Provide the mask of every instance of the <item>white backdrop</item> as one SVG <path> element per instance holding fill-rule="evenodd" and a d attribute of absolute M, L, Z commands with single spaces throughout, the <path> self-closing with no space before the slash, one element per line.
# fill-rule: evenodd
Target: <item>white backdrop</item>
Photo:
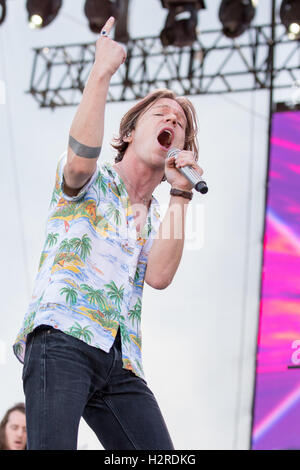
<path fill-rule="evenodd" d="M 200 164 L 209 188 L 207 195 L 195 195 L 188 212 L 186 245 L 180 266 L 171 286 L 162 291 L 156 291 L 145 285 L 143 304 L 143 359 L 148 384 L 156 396 L 166 421 L 176 449 L 245 449 L 249 446 L 258 315 L 267 153 L 268 125 L 268 95 L 264 92 L 190 97 L 197 109 L 200 127 Z M 15 402 L 24 400 L 21 379 L 22 366 L 12 354 L 12 344 L 19 329 L 28 304 L 44 240 L 45 223 L 58 159 L 66 148 L 69 130 L 76 108 L 40 109 L 31 96 L 24 93 L 29 86 L 33 55 L 31 48 L 45 45 L 92 41 L 97 37 L 89 31 L 83 12 L 83 0 L 65 0 L 60 14 L 50 26 L 40 31 L 31 31 L 26 24 L 25 1 L 9 0 L 7 21 L 0 27 L 0 80 L 5 89 L 5 102 L 0 104 L 1 174 L 0 196 L 2 201 L 1 243 L 2 247 L 0 279 L 1 287 L 0 372 L 0 418 Z M 162 10 L 159 0 L 132 0 L 130 19 L 130 32 L 133 37 L 158 34 L 163 27 L 166 11 Z M 109 144 L 122 116 L 133 103 L 108 103 L 104 143 L 101 158 L 113 160 L 113 151 Z M 208 10 L 200 13 L 200 26 L 205 30 L 220 27 L 217 17 L 219 1 L 208 0 Z M 92 431 L 82 421 L 79 436 L 79 448 L 102 449 Z M 169 197 L 168 183 L 164 183 L 154 192 L 165 212 Z M 262 1 L 256 19 L 257 23 L 269 22 L 270 1 Z"/>

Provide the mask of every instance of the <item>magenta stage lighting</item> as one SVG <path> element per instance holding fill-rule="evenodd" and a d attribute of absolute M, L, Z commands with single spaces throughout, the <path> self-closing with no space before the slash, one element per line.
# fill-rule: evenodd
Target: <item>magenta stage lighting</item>
<path fill-rule="evenodd" d="M 299 196 L 300 180 L 300 111 L 298 106 L 291 109 L 280 103 L 272 117 L 272 127 L 270 137 L 270 151 L 268 168 L 265 226 L 263 241 L 263 258 L 261 278 L 261 292 L 259 310 L 259 323 L 257 339 L 256 374 L 254 396 L 251 446 L 252 450 L 277 450 L 300 449 L 300 293 L 300 200 Z"/>

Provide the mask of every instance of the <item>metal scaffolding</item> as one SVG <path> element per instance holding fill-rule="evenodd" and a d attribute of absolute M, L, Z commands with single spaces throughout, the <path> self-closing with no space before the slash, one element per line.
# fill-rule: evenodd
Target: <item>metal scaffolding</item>
<path fill-rule="evenodd" d="M 272 24 L 268 25 L 253 25 L 241 36 L 233 40 L 224 36 L 221 30 L 204 31 L 198 34 L 197 40 L 192 46 L 181 48 L 170 46 L 163 49 L 159 37 L 150 37 L 131 39 L 127 45 L 127 60 L 118 70 L 112 78 L 108 96 L 108 102 L 137 100 L 156 88 L 167 87 L 181 95 L 217 94 L 270 89 L 273 75 L 273 88 L 289 88 L 300 81 L 300 42 L 289 39 L 282 24 L 275 24 L 272 40 Z M 34 49 L 33 69 L 28 93 L 32 94 L 41 107 L 73 106 L 79 104 L 84 87 L 94 61 L 95 43 L 52 46 Z M 274 61 L 270 60 L 274 53 Z"/>

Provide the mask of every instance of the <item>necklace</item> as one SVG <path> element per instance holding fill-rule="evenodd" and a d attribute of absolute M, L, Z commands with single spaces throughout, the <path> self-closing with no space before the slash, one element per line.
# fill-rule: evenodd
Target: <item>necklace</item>
<path fill-rule="evenodd" d="M 143 204 L 148 205 L 149 201 L 150 202 L 152 198 L 152 195 L 150 199 L 149 198 L 145 198 L 141 197 L 139 193 L 138 193 L 134 187 L 130 182 L 127 177 L 126 178 L 123 172 L 121 172 L 121 176 L 129 185 L 134 191 L 135 193 L 139 198 L 142 202 Z M 119 167 L 118 170 L 120 171 Z"/>

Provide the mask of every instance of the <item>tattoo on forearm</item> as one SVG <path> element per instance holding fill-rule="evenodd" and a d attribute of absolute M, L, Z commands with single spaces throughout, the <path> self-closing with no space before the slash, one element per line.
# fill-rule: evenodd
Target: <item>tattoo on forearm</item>
<path fill-rule="evenodd" d="M 88 158 L 98 158 L 100 154 L 101 148 L 101 146 L 97 147 L 92 147 L 82 144 L 75 139 L 70 135 L 69 138 L 69 144 L 70 148 L 74 151 L 75 154 L 81 157 Z"/>

